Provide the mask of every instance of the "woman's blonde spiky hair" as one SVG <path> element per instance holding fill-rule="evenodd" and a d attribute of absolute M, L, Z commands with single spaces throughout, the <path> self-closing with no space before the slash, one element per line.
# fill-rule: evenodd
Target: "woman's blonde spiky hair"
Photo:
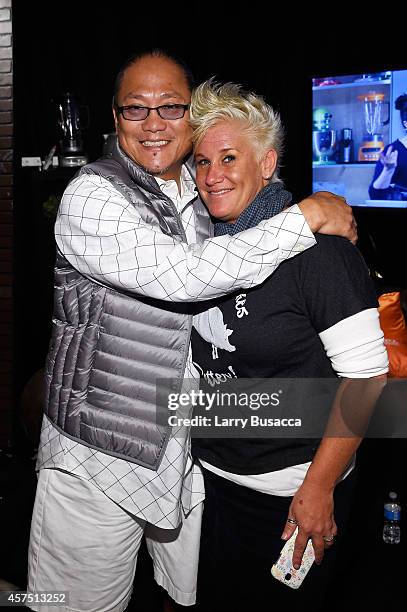
<path fill-rule="evenodd" d="M 243 89 L 242 85 L 231 83 L 219 84 L 211 78 L 200 85 L 193 91 L 190 108 L 191 124 L 194 130 L 193 137 L 194 147 L 198 145 L 208 130 L 220 122 L 229 121 L 238 121 L 242 123 L 242 128 L 252 139 L 260 160 L 268 150 L 272 149 L 276 150 L 278 161 L 281 157 L 283 148 L 283 128 L 279 114 L 259 96 Z M 272 178 L 272 182 L 280 181 L 278 175 L 279 161 Z"/>

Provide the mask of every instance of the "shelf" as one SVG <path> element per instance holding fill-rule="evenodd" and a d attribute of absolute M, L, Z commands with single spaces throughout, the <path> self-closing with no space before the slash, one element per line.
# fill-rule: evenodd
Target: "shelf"
<path fill-rule="evenodd" d="M 407 201 L 389 200 L 365 200 L 365 203 L 362 203 L 355 205 L 361 207 L 390 208 L 398 208 L 402 209 L 407 208 Z"/>
<path fill-rule="evenodd" d="M 361 87 L 372 87 L 380 85 L 391 85 L 391 79 L 386 79 L 384 80 L 376 80 L 361 82 L 344 83 L 340 84 L 323 86 L 313 86 L 312 90 L 316 92 L 317 91 L 326 91 L 333 90 L 354 88 Z"/>
<path fill-rule="evenodd" d="M 365 167 L 369 168 L 374 167 L 376 166 L 376 162 L 367 162 L 351 163 L 319 164 L 315 162 L 314 161 L 312 167 L 316 169 L 321 168 L 332 168 L 345 167 L 358 168 Z"/>

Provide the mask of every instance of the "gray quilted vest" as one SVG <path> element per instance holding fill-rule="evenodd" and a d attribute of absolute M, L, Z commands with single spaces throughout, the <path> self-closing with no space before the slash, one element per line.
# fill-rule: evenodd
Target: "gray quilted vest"
<path fill-rule="evenodd" d="M 166 406 L 163 413 L 157 416 L 156 379 L 167 379 L 171 381 L 169 391 L 179 393 L 182 385 L 191 333 L 193 305 L 160 301 L 123 293 L 113 288 L 93 282 L 74 269 L 62 255 L 58 252 L 55 273 L 55 288 L 53 330 L 46 366 L 46 399 L 45 412 L 57 429 L 69 437 L 90 447 L 143 466 L 156 470 L 163 456 L 171 431 L 168 425 Z M 82 168 L 78 174 L 97 174 L 110 181 L 137 210 L 144 221 L 158 228 L 164 233 L 186 242 L 185 232 L 173 202 L 161 192 L 155 179 L 130 160 L 117 146 L 108 158 L 103 158 Z M 211 234 L 211 224 L 205 208 L 197 198 L 193 204 L 196 215 L 197 242 L 201 242 Z"/>

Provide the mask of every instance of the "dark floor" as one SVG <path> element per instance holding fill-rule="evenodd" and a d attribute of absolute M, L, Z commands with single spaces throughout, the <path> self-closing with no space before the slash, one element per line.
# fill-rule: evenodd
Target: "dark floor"
<path fill-rule="evenodd" d="M 326 603 L 326 609 L 332 612 L 360 610 L 367 608 L 372 611 L 381 610 L 384 605 L 400 605 L 405 610 L 407 598 L 407 580 L 403 577 L 406 566 L 407 532 L 402 525 L 402 543 L 397 546 L 385 545 L 382 541 L 382 522 L 383 504 L 390 490 L 398 491 L 403 510 L 407 503 L 407 439 L 382 440 L 364 440 L 359 453 L 359 478 L 356 497 L 343 547 L 339 559 L 335 581 Z M 29 534 L 30 519 L 36 484 L 33 460 L 20 454 L 0 452 L 0 577 L 24 589 L 26 578 L 26 553 Z M 156 586 L 152 577 L 152 566 L 144 547 L 140 554 L 135 581 L 136 603 L 133 598 L 128 608 L 129 612 L 163 612 L 163 592 Z M 198 611 L 199 607 L 190 607 L 191 612 Z M 264 611 L 272 609 L 265 603 Z M 186 610 L 177 605 L 176 610 Z"/>

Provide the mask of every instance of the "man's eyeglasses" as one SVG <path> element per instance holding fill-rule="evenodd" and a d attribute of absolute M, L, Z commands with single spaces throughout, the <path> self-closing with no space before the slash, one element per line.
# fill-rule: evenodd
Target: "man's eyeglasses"
<path fill-rule="evenodd" d="M 122 114 L 123 118 L 130 121 L 141 121 L 147 118 L 151 110 L 156 110 L 160 117 L 165 120 L 176 120 L 182 118 L 189 107 L 189 104 L 168 104 L 155 107 L 149 107 L 133 105 L 121 106 L 116 106 L 117 112 Z"/>

